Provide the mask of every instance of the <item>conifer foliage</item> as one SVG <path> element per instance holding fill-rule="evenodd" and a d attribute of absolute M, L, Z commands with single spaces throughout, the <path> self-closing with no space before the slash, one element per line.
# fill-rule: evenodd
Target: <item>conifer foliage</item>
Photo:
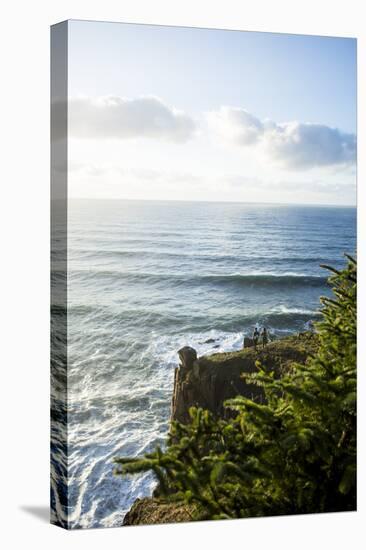
<path fill-rule="evenodd" d="M 354 510 L 356 506 L 356 283 L 357 269 L 355 260 L 347 255 L 347 265 L 342 272 L 326 266 L 331 272 L 329 282 L 333 288 L 333 298 L 321 297 L 322 320 L 315 324 L 320 343 L 317 353 L 309 358 L 305 365 L 293 364 L 290 370 L 278 380 L 265 364 L 257 363 L 257 373 L 242 375 L 247 381 L 262 386 L 265 396 L 265 404 L 259 404 L 240 395 L 225 404 L 233 413 L 230 419 L 217 419 L 207 411 L 191 408 L 191 422 L 186 425 L 173 422 L 165 450 L 159 448 L 142 458 L 116 458 L 116 475 L 128 475 L 149 470 L 154 472 L 159 482 L 158 497 L 168 502 L 182 501 L 192 504 L 196 519 L 211 519 Z"/>

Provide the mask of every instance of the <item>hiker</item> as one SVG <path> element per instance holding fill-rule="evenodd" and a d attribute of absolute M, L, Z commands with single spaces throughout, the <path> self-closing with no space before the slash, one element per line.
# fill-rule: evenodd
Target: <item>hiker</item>
<path fill-rule="evenodd" d="M 268 337 L 268 333 L 266 327 L 263 327 L 261 334 L 262 342 L 263 349 L 267 344 L 269 339 Z"/>
<path fill-rule="evenodd" d="M 253 339 L 254 349 L 257 350 L 257 346 L 260 335 L 257 327 L 255 327 L 253 334 Z"/>

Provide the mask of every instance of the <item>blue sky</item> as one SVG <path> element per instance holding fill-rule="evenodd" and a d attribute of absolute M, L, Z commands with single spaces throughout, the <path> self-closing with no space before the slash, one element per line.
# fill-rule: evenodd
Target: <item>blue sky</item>
<path fill-rule="evenodd" d="M 78 196 L 137 198 L 159 198 L 205 200 L 236 200 L 313 203 L 355 204 L 356 66 L 356 41 L 352 39 L 187 28 L 71 21 L 69 35 L 69 97 L 81 100 L 70 109 L 71 125 L 70 146 L 71 195 Z M 131 132 L 126 132 L 122 125 L 129 123 L 132 112 L 147 117 L 161 117 L 159 125 L 179 124 L 179 128 L 170 135 L 148 130 L 143 122 Z M 94 132 L 96 123 L 102 128 L 100 102 L 97 122 L 90 123 L 90 135 L 81 132 L 97 103 L 110 96 L 121 99 L 119 105 L 103 104 L 107 131 Z M 121 124 L 121 129 L 109 127 L 111 116 Z M 74 112 L 79 130 L 72 133 Z M 154 106 L 150 100 L 139 100 L 154 97 L 158 103 Z"/>

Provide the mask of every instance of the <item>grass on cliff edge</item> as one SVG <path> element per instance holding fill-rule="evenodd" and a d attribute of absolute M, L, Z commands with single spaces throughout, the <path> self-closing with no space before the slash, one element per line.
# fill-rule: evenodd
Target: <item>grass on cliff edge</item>
<path fill-rule="evenodd" d="M 297 350 L 305 353 L 310 350 L 315 353 L 318 342 L 317 334 L 309 331 L 308 331 L 297 334 L 286 336 L 282 338 L 273 340 L 266 345 L 264 349 L 259 343 L 256 351 L 253 347 L 246 347 L 240 350 L 225 352 L 216 352 L 202 358 L 199 358 L 211 363 L 219 363 L 221 364 L 228 360 L 243 357 L 250 356 L 261 360 L 277 352 L 281 355 L 286 356 L 286 351 Z"/>
<path fill-rule="evenodd" d="M 116 458 L 116 475 L 127 475 L 152 470 L 159 481 L 159 499 L 166 503 L 182 502 L 193 505 L 196 519 L 216 519 L 355 510 L 356 506 L 356 285 L 357 269 L 355 260 L 347 255 L 348 263 L 344 270 L 339 272 L 332 268 L 329 281 L 333 288 L 333 298 L 321 298 L 321 319 L 316 325 L 319 336 L 319 349 L 304 365 L 294 364 L 292 370 L 277 380 L 264 361 L 257 363 L 257 373 L 242 375 L 247 381 L 263 387 L 267 402 L 261 405 L 241 396 L 226 402 L 227 407 L 237 412 L 235 417 L 227 420 L 216 419 L 207 411 L 191 408 L 191 423 L 187 425 L 173 423 L 165 451 L 159 448 L 141 458 Z"/>

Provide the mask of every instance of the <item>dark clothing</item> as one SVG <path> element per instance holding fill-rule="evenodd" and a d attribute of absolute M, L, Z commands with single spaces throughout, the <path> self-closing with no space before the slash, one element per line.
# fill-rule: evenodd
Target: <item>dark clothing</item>
<path fill-rule="evenodd" d="M 264 348 L 266 344 L 267 346 L 268 340 L 268 332 L 265 330 L 263 330 L 261 335 L 262 337 L 262 342 Z"/>
<path fill-rule="evenodd" d="M 260 335 L 258 330 L 256 328 L 253 333 L 253 340 L 254 348 L 257 349 L 257 346 L 259 338 Z"/>

